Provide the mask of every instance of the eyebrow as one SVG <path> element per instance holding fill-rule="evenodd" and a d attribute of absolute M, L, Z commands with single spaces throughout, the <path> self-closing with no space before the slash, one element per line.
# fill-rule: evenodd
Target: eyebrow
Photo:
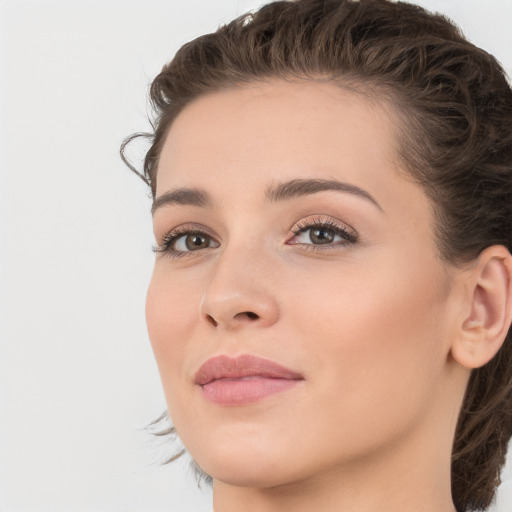
<path fill-rule="evenodd" d="M 164 206 L 176 204 L 183 205 L 190 205 L 200 207 L 212 207 L 212 200 L 207 192 L 198 188 L 180 188 L 166 192 L 154 200 L 151 210 L 152 216 L 156 210 Z"/>
<path fill-rule="evenodd" d="M 335 180 L 313 179 L 295 179 L 268 188 L 266 192 L 266 197 L 272 202 L 280 201 L 302 196 L 309 195 L 324 191 L 336 191 L 349 193 L 363 198 L 374 204 L 379 210 L 384 211 L 380 205 L 369 192 L 355 185 Z"/>
<path fill-rule="evenodd" d="M 358 196 L 367 200 L 376 206 L 380 211 L 384 210 L 369 192 L 355 185 L 335 180 L 313 179 L 294 179 L 267 188 L 265 195 L 267 199 L 272 202 L 276 202 L 313 194 L 324 191 L 336 191 L 348 193 Z M 198 188 L 180 188 L 166 192 L 154 200 L 151 210 L 152 216 L 156 210 L 164 206 L 176 204 L 181 205 L 188 205 L 200 207 L 213 207 L 213 202 L 211 197 L 205 190 Z"/>

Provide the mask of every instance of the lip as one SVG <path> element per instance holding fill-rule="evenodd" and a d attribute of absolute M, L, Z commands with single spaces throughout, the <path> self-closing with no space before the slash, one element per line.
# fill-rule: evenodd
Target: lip
<path fill-rule="evenodd" d="M 290 389 L 305 379 L 302 375 L 273 361 L 250 355 L 242 355 L 234 358 L 224 355 L 220 355 L 207 360 L 199 369 L 195 375 L 194 382 L 202 388 L 202 393 L 206 399 L 218 405 L 227 406 L 236 406 L 249 404 L 260 400 L 268 396 Z"/>

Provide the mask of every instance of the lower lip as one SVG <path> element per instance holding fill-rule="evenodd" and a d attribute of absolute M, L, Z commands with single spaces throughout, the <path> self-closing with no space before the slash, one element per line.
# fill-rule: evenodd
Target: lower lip
<path fill-rule="evenodd" d="M 234 379 L 216 380 L 202 386 L 203 393 L 206 399 L 218 405 L 225 406 L 238 406 L 253 403 L 271 395 L 291 389 L 300 381 L 298 380 L 273 378 L 247 378 L 245 379 Z"/>

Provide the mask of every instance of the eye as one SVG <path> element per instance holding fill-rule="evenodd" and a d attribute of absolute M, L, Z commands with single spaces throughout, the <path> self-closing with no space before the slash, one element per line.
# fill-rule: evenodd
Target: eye
<path fill-rule="evenodd" d="M 293 230 L 294 236 L 288 243 L 292 245 L 329 246 L 352 245 L 358 242 L 357 234 L 350 228 L 337 223 L 332 220 L 311 219 L 303 221 L 296 226 Z"/>
<path fill-rule="evenodd" d="M 165 253 L 172 257 L 178 257 L 202 250 L 220 246 L 209 234 L 196 228 L 189 228 L 183 226 L 169 232 L 163 239 L 162 243 L 153 248 L 154 252 L 158 252 Z"/>
<path fill-rule="evenodd" d="M 302 231 L 296 238 L 297 243 L 311 243 L 319 245 L 328 244 L 339 241 L 344 240 L 333 228 L 322 226 L 314 227 L 308 228 Z"/>
<path fill-rule="evenodd" d="M 193 233 L 189 233 L 178 237 L 173 241 L 173 249 L 180 252 L 191 251 L 213 247 L 214 245 L 213 241 L 209 235 L 198 232 Z"/>

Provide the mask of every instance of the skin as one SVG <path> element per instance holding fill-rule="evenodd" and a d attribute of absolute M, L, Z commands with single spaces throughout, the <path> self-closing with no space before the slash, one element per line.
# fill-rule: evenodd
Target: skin
<path fill-rule="evenodd" d="M 390 106 L 326 83 L 270 81 L 203 96 L 187 106 L 173 123 L 160 156 L 156 199 L 177 188 L 202 188 L 210 197 L 211 205 L 165 204 L 154 211 L 154 233 L 158 245 L 173 228 L 205 231 L 210 237 L 209 247 L 186 252 L 183 235 L 175 244 L 181 257 L 158 251 L 147 297 L 147 324 L 172 421 L 191 455 L 214 480 L 215 512 L 306 511 L 395 512 L 454 512 L 450 491 L 450 455 L 456 420 L 470 371 L 453 358 L 454 343 L 466 355 L 460 334 L 462 321 L 471 316 L 471 275 L 442 262 L 435 244 L 432 206 L 421 188 L 408 180 L 396 157 L 396 121 Z M 220 354 L 250 354 L 269 359 L 300 373 L 305 379 L 291 389 L 242 407 L 222 407 L 206 401 L 193 375 L 206 360 Z M 353 193 L 329 190 L 276 201 L 266 198 L 267 188 L 295 179 L 336 180 L 362 188 L 380 205 Z M 314 245 L 306 228 L 320 221 L 350 228 L 358 243 L 344 243 L 339 236 L 332 244 Z"/>

